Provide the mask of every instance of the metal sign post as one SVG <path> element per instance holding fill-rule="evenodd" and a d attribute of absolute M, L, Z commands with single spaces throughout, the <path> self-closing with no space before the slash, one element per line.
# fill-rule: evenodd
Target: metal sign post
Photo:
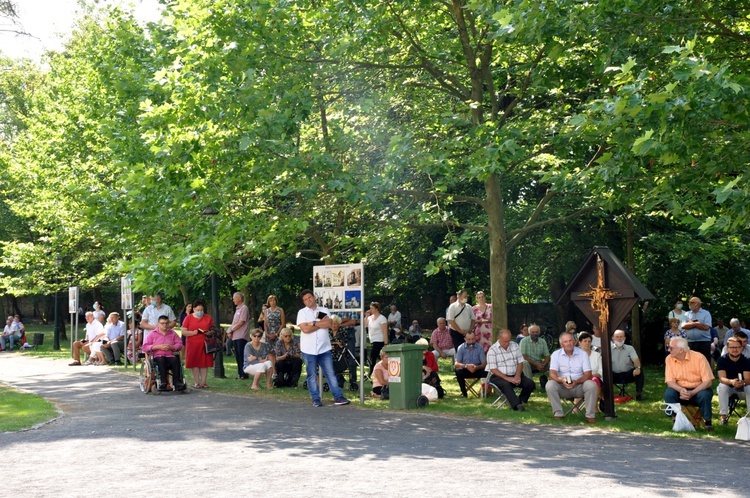
<path fill-rule="evenodd" d="M 73 343 L 78 341 L 78 313 L 79 291 L 78 287 L 69 287 L 69 312 L 71 315 L 71 336 L 70 348 L 72 357 L 73 351 Z"/>
<path fill-rule="evenodd" d="M 123 311 L 124 322 L 126 332 L 128 329 L 128 319 L 127 314 L 128 310 L 133 310 L 132 322 L 134 323 L 135 319 L 133 307 L 132 288 L 133 280 L 124 276 L 121 280 L 121 307 Z M 125 335 L 125 340 L 123 346 L 124 365 L 126 368 L 128 364 L 127 351 L 127 332 Z M 134 360 L 133 362 L 135 365 L 135 356 L 133 356 Z"/>

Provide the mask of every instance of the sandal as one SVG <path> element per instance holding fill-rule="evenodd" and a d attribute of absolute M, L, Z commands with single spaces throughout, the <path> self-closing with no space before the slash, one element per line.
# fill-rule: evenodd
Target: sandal
<path fill-rule="evenodd" d="M 261 390 L 261 388 L 260 387 L 252 386 L 251 384 L 250 389 L 253 390 Z"/>
<path fill-rule="evenodd" d="M 210 387 L 206 384 L 204 384 L 200 387 L 204 389 L 206 388 L 208 388 Z"/>
<path fill-rule="evenodd" d="M 80 361 L 76 360 L 69 364 L 68 366 L 80 366 L 82 365 Z"/>
<path fill-rule="evenodd" d="M 194 388 L 196 389 L 200 389 L 202 386 L 201 385 L 196 383 L 195 385 L 194 383 Z"/>

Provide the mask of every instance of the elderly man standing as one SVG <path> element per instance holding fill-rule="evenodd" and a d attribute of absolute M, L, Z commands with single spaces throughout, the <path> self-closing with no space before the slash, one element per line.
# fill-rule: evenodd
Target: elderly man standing
<path fill-rule="evenodd" d="M 729 406 L 729 399 L 731 394 L 737 394 L 746 400 L 750 399 L 747 395 L 750 391 L 750 360 L 742 355 L 743 346 L 741 340 L 737 337 L 730 337 L 727 341 L 727 347 L 728 353 L 720 357 L 717 363 L 717 375 L 720 382 L 717 389 L 718 394 L 721 420 L 721 425 L 727 425 L 727 417 Z"/>
<path fill-rule="evenodd" d="M 455 373 L 461 392 L 462 397 L 468 397 L 466 382 L 466 378 L 482 378 L 486 376 L 485 368 L 487 364 L 484 350 L 480 345 L 476 344 L 476 337 L 474 332 L 470 330 L 465 334 L 465 342 L 459 346 L 455 358 Z"/>
<path fill-rule="evenodd" d="M 249 309 L 244 302 L 244 295 L 238 291 L 233 294 L 233 302 L 236 307 L 231 326 L 227 330 L 227 338 L 232 341 L 238 372 L 237 380 L 246 380 L 250 376 L 243 371 L 244 360 L 244 349 L 249 340 L 249 320 L 250 318 Z"/>
<path fill-rule="evenodd" d="M 666 358 L 665 375 L 665 381 L 667 385 L 664 395 L 665 403 L 671 403 L 690 402 L 699 406 L 708 432 L 712 430 L 712 421 L 711 404 L 713 395 L 712 386 L 713 374 L 708 360 L 701 354 L 690 349 L 686 339 L 679 337 L 673 337 L 670 342 L 670 355 Z"/>
<path fill-rule="evenodd" d="M 689 301 L 689 305 L 690 311 L 685 313 L 686 320 L 681 326 L 681 330 L 685 330 L 690 349 L 703 354 L 707 361 L 711 362 L 711 349 L 712 339 L 710 330 L 712 325 L 712 318 L 710 313 L 701 307 L 701 301 L 698 297 L 692 296 Z"/>
<path fill-rule="evenodd" d="M 161 293 L 155 293 L 150 300 L 150 305 L 145 308 L 142 313 L 141 327 L 144 331 L 157 329 L 160 316 L 167 316 L 169 321 L 169 327 L 170 329 L 174 327 L 177 321 L 176 315 L 169 305 L 163 303 L 163 297 Z"/>
<path fill-rule="evenodd" d="M 105 335 L 104 328 L 100 322 L 94 318 L 94 314 L 91 312 L 85 312 L 85 318 L 87 323 L 85 327 L 85 339 L 81 341 L 75 341 L 72 348 L 74 361 L 68 365 L 71 366 L 81 366 L 80 357 L 81 350 L 87 354 L 91 354 L 90 344 Z"/>
<path fill-rule="evenodd" d="M 500 333 L 498 341 L 489 348 L 487 355 L 487 368 L 491 373 L 490 383 L 498 387 L 515 411 L 525 411 L 524 403 L 528 402 L 529 397 L 535 388 L 534 382 L 522 373 L 524 361 L 517 344 L 511 340 L 511 330 L 503 329 Z M 515 395 L 514 387 L 521 387 L 520 396 Z"/>
<path fill-rule="evenodd" d="M 550 364 L 550 378 L 545 387 L 553 412 L 554 418 L 559 419 L 565 418 L 561 402 L 561 398 L 573 399 L 578 398 L 584 398 L 587 423 L 596 423 L 595 415 L 597 396 L 597 384 L 592 381 L 592 370 L 588 354 L 579 348 L 574 346 L 574 338 L 570 332 L 565 332 L 560 335 L 559 341 L 562 348 L 552 354 Z"/>
<path fill-rule="evenodd" d="M 616 330 L 612 337 L 611 354 L 611 358 L 613 382 L 618 384 L 631 383 L 635 382 L 636 388 L 636 401 L 643 401 L 643 395 L 644 377 L 641 370 L 641 362 L 635 350 L 632 346 L 625 344 L 625 332 L 622 330 Z"/>
<path fill-rule="evenodd" d="M 447 311 L 446 319 L 450 328 L 450 332 L 454 347 L 458 351 L 459 346 L 465 342 L 465 336 L 469 330 L 474 330 L 475 318 L 472 307 L 468 305 L 468 293 L 464 290 L 460 290 L 457 294 L 457 301 L 451 304 Z"/>
<path fill-rule="evenodd" d="M 540 372 L 540 387 L 544 389 L 547 382 L 547 376 L 543 374 L 548 370 L 550 358 L 549 349 L 546 340 L 540 340 L 540 326 L 533 324 L 527 328 L 529 335 L 525 337 L 520 341 L 519 348 L 524 360 L 523 367 L 523 373 L 527 378 L 532 379 L 534 372 Z"/>

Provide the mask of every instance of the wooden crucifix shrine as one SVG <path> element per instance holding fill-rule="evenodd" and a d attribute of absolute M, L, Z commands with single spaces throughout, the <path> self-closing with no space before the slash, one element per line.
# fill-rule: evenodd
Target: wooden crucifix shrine
<path fill-rule="evenodd" d="M 654 300 L 653 296 L 607 247 L 595 246 L 557 302 L 558 305 L 564 305 L 571 301 L 576 305 L 592 324 L 597 324 L 602 333 L 602 391 L 604 399 L 603 410 L 607 420 L 615 420 L 610 338 L 615 329 L 625 318 L 639 300 Z"/>

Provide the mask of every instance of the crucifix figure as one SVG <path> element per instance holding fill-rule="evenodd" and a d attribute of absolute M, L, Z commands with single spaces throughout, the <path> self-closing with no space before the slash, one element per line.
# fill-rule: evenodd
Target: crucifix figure
<path fill-rule="evenodd" d="M 598 322 L 599 328 L 603 334 L 607 334 L 607 326 L 609 319 L 609 309 L 608 300 L 621 295 L 605 287 L 605 280 L 604 263 L 600 256 L 597 255 L 597 283 L 596 287 L 589 285 L 591 291 L 579 294 L 582 297 L 589 297 L 591 309 L 599 316 Z"/>

